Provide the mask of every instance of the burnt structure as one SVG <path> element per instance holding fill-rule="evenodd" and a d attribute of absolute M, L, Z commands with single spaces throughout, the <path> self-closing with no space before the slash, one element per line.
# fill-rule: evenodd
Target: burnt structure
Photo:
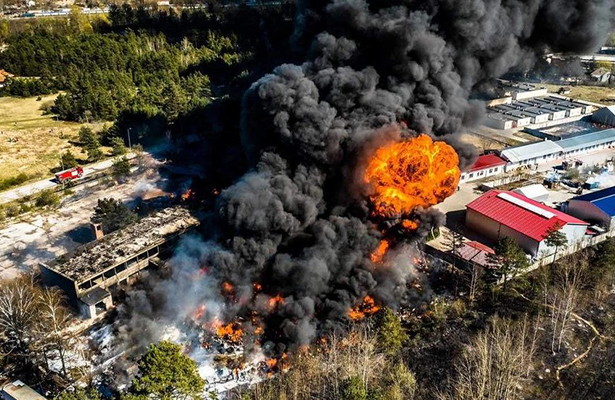
<path fill-rule="evenodd" d="M 168 248 L 169 243 L 190 229 L 198 225 L 199 221 L 185 208 L 181 207 L 168 208 L 146 217 L 122 230 L 114 232 L 94 242 L 89 243 L 46 264 L 40 263 L 41 274 L 44 285 L 59 287 L 66 295 L 72 305 L 86 318 L 94 318 L 109 309 L 113 305 L 111 292 L 122 284 L 130 285 L 143 270 L 156 263 L 158 259 Z"/>

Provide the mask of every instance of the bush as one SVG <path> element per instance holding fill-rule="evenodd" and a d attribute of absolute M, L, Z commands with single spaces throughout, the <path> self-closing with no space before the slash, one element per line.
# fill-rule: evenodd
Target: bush
<path fill-rule="evenodd" d="M 38 207 L 50 206 L 55 205 L 59 202 L 59 197 L 57 194 L 50 190 L 43 190 L 36 199 L 35 204 Z"/>
<path fill-rule="evenodd" d="M 91 148 L 87 149 L 87 153 L 88 161 L 94 162 L 95 161 L 101 160 L 104 156 L 103 152 L 97 147 L 93 148 Z"/>
<path fill-rule="evenodd" d="M 348 378 L 343 382 L 342 387 L 341 393 L 344 400 L 367 400 L 367 393 L 362 381 L 359 376 L 353 376 Z"/>
<path fill-rule="evenodd" d="M 0 180 L 0 190 L 5 190 L 14 186 L 20 185 L 21 184 L 27 181 L 30 177 L 24 173 L 20 173 L 20 174 L 14 177 L 3 179 L 5 180 Z"/>
<path fill-rule="evenodd" d="M 43 112 L 44 115 L 47 115 L 52 114 L 53 105 L 53 101 L 45 101 L 40 105 L 39 110 Z"/>
<path fill-rule="evenodd" d="M 11 204 L 5 207 L 5 215 L 10 218 L 18 216 L 20 213 L 20 206 L 16 204 Z"/>

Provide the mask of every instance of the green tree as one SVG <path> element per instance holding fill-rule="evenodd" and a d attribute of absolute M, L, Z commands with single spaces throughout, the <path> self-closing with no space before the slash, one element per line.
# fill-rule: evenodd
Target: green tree
<path fill-rule="evenodd" d="M 79 141 L 82 147 L 87 150 L 92 148 L 96 148 L 100 147 L 100 142 L 97 134 L 91 128 L 86 126 L 82 126 L 79 131 Z"/>
<path fill-rule="evenodd" d="M 557 256 L 558 250 L 564 248 L 568 246 L 568 241 L 567 237 L 561 230 L 562 226 L 557 222 L 555 225 L 547 230 L 547 234 L 545 235 L 544 240 L 547 245 L 551 247 L 556 247 L 553 255 L 554 261 Z"/>
<path fill-rule="evenodd" d="M 506 290 L 509 278 L 529 266 L 529 261 L 524 251 L 520 247 L 515 239 L 510 237 L 506 237 L 498 242 L 498 243 L 495 247 L 495 254 L 489 255 L 489 261 L 490 263 L 504 280 L 504 290 Z"/>
<path fill-rule="evenodd" d="M 360 377 L 358 376 L 353 376 L 346 379 L 342 382 L 341 394 L 342 396 L 341 398 L 345 400 L 367 400 L 367 392 Z"/>
<path fill-rule="evenodd" d="M 118 137 L 113 137 L 111 140 L 112 149 L 113 153 L 114 156 L 118 156 L 123 155 L 127 153 L 127 149 L 122 138 Z"/>
<path fill-rule="evenodd" d="M 101 223 L 104 233 L 109 233 L 124 228 L 137 220 L 137 215 L 128 208 L 122 201 L 111 198 L 106 198 L 104 199 L 99 199 L 94 211 L 94 214 L 90 220 L 94 223 Z"/>
<path fill-rule="evenodd" d="M 117 179 L 124 177 L 129 175 L 131 167 L 130 162 L 126 156 L 115 159 L 113 162 L 112 171 L 113 169 L 113 176 Z"/>
<path fill-rule="evenodd" d="M 7 19 L 4 18 L 0 20 L 0 41 L 2 41 L 3 42 L 7 40 L 10 34 L 9 23 Z"/>
<path fill-rule="evenodd" d="M 408 338 L 405 330 L 402 326 L 399 316 L 394 311 L 387 307 L 385 307 L 379 312 L 376 325 L 378 339 L 378 343 L 382 352 L 390 356 L 395 356 L 399 354 Z"/>
<path fill-rule="evenodd" d="M 201 398 L 204 386 L 204 382 L 198 373 L 196 363 L 181 352 L 181 346 L 165 341 L 150 346 L 139 362 L 139 376 L 133 380 L 131 391 L 138 395 L 145 395 L 152 399 L 169 400 L 180 398 L 185 399 L 196 399 Z"/>
<path fill-rule="evenodd" d="M 87 152 L 87 156 L 89 161 L 96 161 L 101 160 L 104 156 L 103 152 L 102 151 L 99 147 L 93 147 L 95 148 L 90 148 L 86 150 Z"/>
<path fill-rule="evenodd" d="M 444 238 L 444 245 L 448 248 L 451 253 L 453 257 L 453 266 L 456 267 L 457 255 L 459 249 L 463 244 L 464 235 L 456 228 L 455 230 L 452 229 L 448 231 Z"/>
<path fill-rule="evenodd" d="M 98 391 L 93 388 L 84 389 L 78 388 L 73 391 L 64 391 L 54 399 L 57 400 L 101 400 L 101 397 Z"/>
<path fill-rule="evenodd" d="M 61 168 L 65 169 L 69 169 L 77 166 L 79 164 L 78 163 L 75 157 L 69 149 L 68 151 L 67 151 L 61 155 Z"/>
<path fill-rule="evenodd" d="M 81 12 L 81 8 L 73 4 L 69 13 L 68 17 L 68 21 L 69 29 L 74 33 L 89 33 L 93 31 L 92 25 L 90 23 L 86 15 Z"/>

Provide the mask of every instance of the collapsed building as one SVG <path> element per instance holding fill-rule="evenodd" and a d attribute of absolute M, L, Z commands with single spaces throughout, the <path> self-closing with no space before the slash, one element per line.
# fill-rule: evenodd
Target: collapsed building
<path fill-rule="evenodd" d="M 121 230 L 112 233 L 57 258 L 48 264 L 41 263 L 40 267 L 43 285 L 53 287 L 59 287 L 65 294 L 70 302 L 84 318 L 94 318 L 108 310 L 113 304 L 112 293 L 121 286 L 132 284 L 142 271 L 153 265 L 170 249 L 169 245 L 186 232 L 200 223 L 185 207 L 170 207 L 155 213 Z"/>

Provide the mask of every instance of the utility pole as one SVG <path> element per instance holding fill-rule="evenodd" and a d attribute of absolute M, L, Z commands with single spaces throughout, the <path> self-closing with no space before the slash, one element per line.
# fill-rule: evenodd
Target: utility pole
<path fill-rule="evenodd" d="M 128 139 L 129 149 L 131 149 L 131 139 L 130 134 L 131 128 L 128 128 L 127 132 L 128 136 Z"/>

